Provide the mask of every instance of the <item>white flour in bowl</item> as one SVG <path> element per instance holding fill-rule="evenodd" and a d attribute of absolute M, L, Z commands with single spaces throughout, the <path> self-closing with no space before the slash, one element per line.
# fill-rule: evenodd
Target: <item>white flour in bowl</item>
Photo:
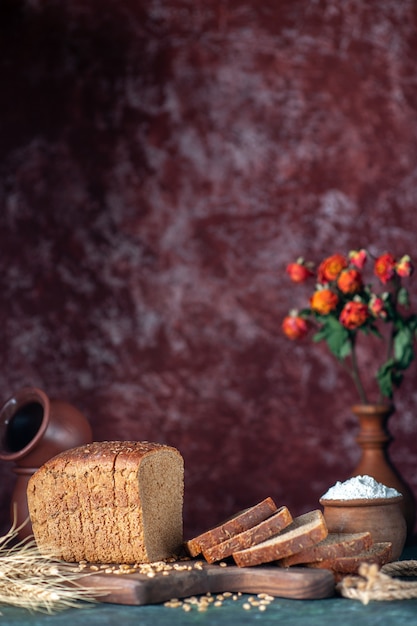
<path fill-rule="evenodd" d="M 393 498 L 401 495 L 396 489 L 388 487 L 376 481 L 373 477 L 366 475 L 352 477 L 343 483 L 339 481 L 324 494 L 321 499 L 328 500 L 344 500 L 382 498 Z"/>

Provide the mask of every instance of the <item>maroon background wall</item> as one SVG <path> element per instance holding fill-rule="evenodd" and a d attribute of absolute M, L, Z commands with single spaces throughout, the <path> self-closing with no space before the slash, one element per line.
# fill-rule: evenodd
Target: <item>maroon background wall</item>
<path fill-rule="evenodd" d="M 369 245 L 372 252 L 415 253 L 417 218 L 417 4 L 414 0 L 367 2 L 360 0 L 203 0 L 3 0 L 0 5 L 0 289 L 0 399 L 5 400 L 23 385 L 34 385 L 79 407 L 91 421 L 96 439 L 151 439 L 178 446 L 186 463 L 185 530 L 187 536 L 268 495 L 297 514 L 317 505 L 318 498 L 332 483 L 347 476 L 356 463 L 355 425 L 349 407 L 356 399 L 350 384 L 323 347 L 288 343 L 279 330 L 286 311 L 300 302 L 284 273 L 286 263 L 302 255 L 317 262 L 331 253 Z M 417 409 L 416 368 L 414 363 L 396 402 L 392 458 L 417 492 Z M 15 476 L 9 463 L 1 463 L 2 526 L 9 524 L 8 503 Z M 372 352 L 366 364 L 374 365 Z"/>

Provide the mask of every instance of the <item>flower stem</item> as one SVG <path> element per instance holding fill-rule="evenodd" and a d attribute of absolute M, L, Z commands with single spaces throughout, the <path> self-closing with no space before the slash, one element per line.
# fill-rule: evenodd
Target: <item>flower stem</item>
<path fill-rule="evenodd" d="M 389 362 L 393 356 L 394 348 L 395 324 L 395 319 L 397 315 L 398 302 L 398 298 L 399 292 L 401 285 L 399 280 L 397 276 L 395 278 L 394 288 L 392 292 L 392 301 L 393 313 L 392 326 L 388 336 L 386 358 L 387 362 Z M 384 398 L 381 390 L 379 396 L 379 401 L 383 402 Z"/>
<path fill-rule="evenodd" d="M 361 400 L 363 404 L 368 404 L 367 396 L 360 377 L 356 354 L 355 343 L 354 338 L 351 338 L 352 351 L 351 352 L 351 358 L 352 364 L 351 375 L 355 384 Z"/>
<path fill-rule="evenodd" d="M 394 319 L 393 322 L 387 346 L 387 361 L 392 357 L 393 351 L 395 328 Z M 398 299 L 399 291 L 401 286 L 397 278 L 393 294 L 393 301 L 392 305 L 393 305 L 394 316 L 396 317 L 397 313 L 398 303 Z"/>

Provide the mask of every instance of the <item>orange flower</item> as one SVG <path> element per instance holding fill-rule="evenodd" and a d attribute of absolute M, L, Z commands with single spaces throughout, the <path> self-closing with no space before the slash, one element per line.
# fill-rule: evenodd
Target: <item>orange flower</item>
<path fill-rule="evenodd" d="M 395 267 L 395 270 L 400 277 L 410 277 L 414 270 L 413 266 L 410 259 L 409 255 L 404 255 L 398 262 Z"/>
<path fill-rule="evenodd" d="M 410 256 L 405 254 L 398 258 L 388 252 L 373 256 L 364 247 L 348 251 L 345 255 L 336 253 L 323 259 L 315 272 L 316 287 L 311 290 L 307 307 L 291 311 L 281 324 L 287 338 L 296 339 L 305 336 L 310 329 L 317 329 L 312 338 L 313 342 L 324 342 L 330 351 L 346 368 L 351 375 L 362 403 L 368 404 L 366 386 L 362 383 L 356 352 L 356 336 L 376 335 L 387 344 L 383 362 L 374 374 L 379 388 L 380 401 L 392 401 L 394 390 L 402 379 L 403 374 L 415 357 L 417 315 L 403 311 L 409 307 L 409 292 L 402 283 L 415 272 Z M 290 263 L 286 270 L 293 282 L 302 283 L 313 274 L 314 267 L 300 256 L 295 263 Z M 368 257 L 373 265 L 366 274 L 364 270 Z M 373 272 L 375 276 L 368 282 L 367 274 Z M 378 327 L 388 325 L 387 333 Z"/>
<path fill-rule="evenodd" d="M 356 329 L 363 325 L 367 320 L 369 316 L 369 312 L 368 308 L 366 304 L 360 301 L 351 301 L 346 303 L 341 312 L 339 319 L 340 323 L 346 328 L 350 330 Z"/>
<path fill-rule="evenodd" d="M 337 279 L 342 270 L 346 268 L 348 264 L 346 258 L 340 254 L 335 254 L 323 260 L 318 269 L 318 281 L 321 283 L 327 283 L 333 281 Z"/>
<path fill-rule="evenodd" d="M 374 269 L 374 273 L 380 280 L 384 284 L 385 284 L 394 277 L 395 273 L 396 264 L 395 259 L 393 255 L 389 253 L 385 253 L 377 258 L 375 262 Z"/>
<path fill-rule="evenodd" d="M 361 273 L 357 269 L 349 268 L 342 271 L 338 278 L 337 285 L 341 292 L 345 294 L 353 294 L 357 293 L 361 290 L 363 285 Z"/>
<path fill-rule="evenodd" d="M 367 259 L 367 251 L 364 249 L 362 249 L 358 251 L 356 250 L 350 251 L 348 255 L 350 263 L 359 269 L 363 269 Z"/>
<path fill-rule="evenodd" d="M 295 314 L 284 317 L 282 324 L 282 329 L 284 333 L 289 339 L 294 340 L 300 339 L 304 337 L 308 332 L 308 324 L 306 320 L 302 318 Z"/>
<path fill-rule="evenodd" d="M 318 313 L 324 315 L 328 314 L 335 309 L 339 301 L 338 297 L 334 292 L 329 289 L 320 289 L 315 291 L 310 300 L 310 305 L 313 310 Z"/>
<path fill-rule="evenodd" d="M 314 272 L 301 260 L 294 263 L 287 264 L 286 271 L 290 277 L 293 282 L 297 283 L 301 283 L 306 281 L 310 277 L 314 275 Z"/>

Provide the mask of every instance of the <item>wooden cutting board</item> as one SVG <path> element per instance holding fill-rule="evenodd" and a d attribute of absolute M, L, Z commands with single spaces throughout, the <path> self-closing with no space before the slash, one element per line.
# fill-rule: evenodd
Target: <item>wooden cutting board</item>
<path fill-rule="evenodd" d="M 335 583 L 333 575 L 329 570 L 310 569 L 301 567 L 283 568 L 275 566 L 260 566 L 245 568 L 230 565 L 226 567 L 204 564 L 202 569 L 170 570 L 167 576 L 157 572 L 152 579 L 145 574 L 135 573 L 130 574 L 94 573 L 82 578 L 82 585 L 103 591 L 96 597 L 103 602 L 130 605 L 142 605 L 163 603 L 173 598 L 182 598 L 209 593 L 238 592 L 254 594 L 265 593 L 275 597 L 295 599 L 319 599 L 333 596 L 335 592 Z"/>

